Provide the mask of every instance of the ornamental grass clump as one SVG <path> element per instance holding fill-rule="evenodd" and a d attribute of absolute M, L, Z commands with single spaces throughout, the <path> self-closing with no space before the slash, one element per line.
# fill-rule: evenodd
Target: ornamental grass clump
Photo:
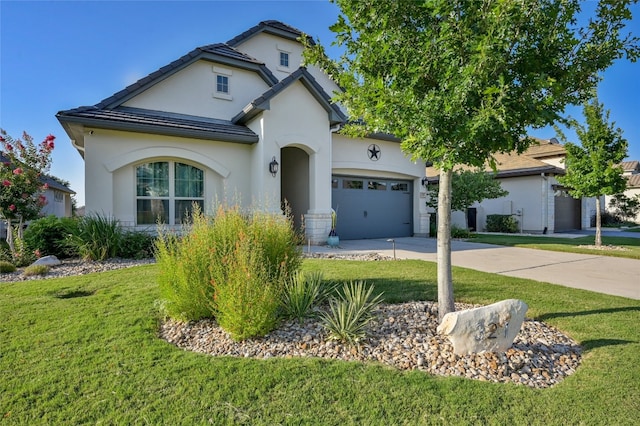
<path fill-rule="evenodd" d="M 122 238 L 122 232 L 119 222 L 116 218 L 99 214 L 94 214 L 83 217 L 78 223 L 77 233 L 69 236 L 67 243 L 76 250 L 79 255 L 85 260 L 99 261 L 103 261 L 110 258 L 116 257 L 119 251 Z"/>
<path fill-rule="evenodd" d="M 11 273 L 16 271 L 16 266 L 9 262 L 5 261 L 0 261 L 0 273 Z"/>
<path fill-rule="evenodd" d="M 320 317 L 323 325 L 329 332 L 329 338 L 342 341 L 353 345 L 357 345 L 361 339 L 365 337 L 366 333 L 366 327 L 373 318 L 373 311 L 382 302 L 382 293 L 372 297 L 373 290 L 373 286 L 367 287 L 364 281 L 358 281 L 356 282 L 344 283 L 340 293 L 337 297 L 330 298 L 328 312 L 322 313 Z"/>
<path fill-rule="evenodd" d="M 184 231 L 181 237 L 170 234 L 161 229 L 156 244 L 156 258 L 159 268 L 159 281 L 165 313 L 171 317 L 183 320 L 195 320 L 207 317 L 215 317 L 223 328 L 238 340 L 266 333 L 275 326 L 281 297 L 286 281 L 299 269 L 301 262 L 300 238 L 293 228 L 290 217 L 259 212 L 242 212 L 239 207 L 220 206 L 213 217 L 207 217 L 195 205 L 190 224 Z"/>
<path fill-rule="evenodd" d="M 264 261 L 259 243 L 251 240 L 247 234 L 241 233 L 232 252 L 219 263 L 211 263 L 212 276 L 226 276 L 221 280 L 213 279 L 211 284 L 214 290 L 214 295 L 211 306 L 215 313 L 217 322 L 235 340 L 242 340 L 253 337 L 265 335 L 276 327 L 278 321 L 279 295 L 279 284 L 271 280 L 268 268 Z M 224 273 L 220 273 L 219 269 L 225 269 Z"/>
<path fill-rule="evenodd" d="M 47 275 L 50 270 L 50 267 L 46 265 L 31 265 L 27 267 L 23 271 L 22 275 L 24 276 L 28 276 Z"/>

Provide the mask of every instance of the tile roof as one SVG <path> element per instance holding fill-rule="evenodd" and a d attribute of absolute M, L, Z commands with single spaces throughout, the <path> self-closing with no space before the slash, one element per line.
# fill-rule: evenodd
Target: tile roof
<path fill-rule="evenodd" d="M 497 177 L 501 178 L 523 176 L 530 176 L 542 173 L 561 174 L 566 173 L 563 169 L 549 164 L 529 156 L 527 150 L 524 154 L 508 153 L 500 153 L 494 154 L 497 170 Z M 426 176 L 430 182 L 437 182 L 439 178 L 439 171 L 435 167 L 431 166 L 426 168 Z M 457 170 L 473 170 L 473 167 L 461 165 L 455 168 Z M 491 166 L 487 163 L 483 169 L 487 172 L 493 172 Z"/>
<path fill-rule="evenodd" d="M 92 107 L 82 107 L 57 113 L 58 119 L 63 123 L 76 123 L 100 128 L 177 136 L 190 137 L 202 139 L 215 139 L 224 141 L 246 143 L 254 143 L 258 142 L 258 136 L 245 126 L 235 124 L 230 121 L 210 118 L 127 107 L 121 107 L 114 109 L 103 109 L 96 106 Z"/>
<path fill-rule="evenodd" d="M 114 108 L 122 104 L 136 95 L 170 76 L 194 62 L 202 59 L 238 67 L 250 70 L 256 71 L 270 87 L 279 81 L 264 64 L 256 59 L 237 50 L 223 43 L 218 43 L 197 48 L 176 60 L 141 79 L 95 105 L 99 108 Z"/>
<path fill-rule="evenodd" d="M 563 145 L 559 143 L 557 139 L 553 138 L 547 140 L 536 138 L 529 138 L 535 140 L 524 153 L 526 155 L 533 158 L 541 158 L 559 156 L 563 156 L 567 153 Z"/>
<path fill-rule="evenodd" d="M 633 173 L 640 172 L 640 162 L 636 160 L 632 160 L 634 161 L 626 161 L 621 163 L 622 169 L 623 167 L 624 172 L 629 172 L 633 174 Z"/>
<path fill-rule="evenodd" d="M 269 109 L 269 100 L 297 81 L 300 81 L 318 101 L 328 113 L 330 122 L 333 125 L 345 122 L 347 118 L 336 105 L 331 102 L 331 98 L 324 90 L 310 73 L 303 66 L 279 82 L 249 104 L 238 114 L 232 118 L 231 122 L 243 124 L 246 123 L 261 112 Z"/>
<path fill-rule="evenodd" d="M 265 33 L 274 35 L 291 40 L 297 41 L 304 33 L 302 31 L 276 20 L 269 20 L 261 22 L 257 25 L 229 40 L 227 44 L 233 47 L 237 47 L 238 45 L 260 33 L 264 32 Z M 314 44 L 313 38 L 308 37 L 309 43 Z"/>
<path fill-rule="evenodd" d="M 630 175 L 626 176 L 628 180 L 628 188 L 640 188 L 640 174 L 633 174 L 635 175 Z"/>

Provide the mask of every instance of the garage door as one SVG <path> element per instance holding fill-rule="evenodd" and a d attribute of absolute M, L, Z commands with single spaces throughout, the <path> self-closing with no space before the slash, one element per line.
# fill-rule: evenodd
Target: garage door
<path fill-rule="evenodd" d="M 412 216 L 413 207 L 412 198 L 412 181 L 360 177 L 332 176 L 332 208 L 338 212 L 337 232 L 341 239 L 355 239 L 401 237 L 411 236 L 413 231 Z"/>
<path fill-rule="evenodd" d="M 581 200 L 564 195 L 555 196 L 555 207 L 554 211 L 555 215 L 555 232 L 558 232 L 572 230 L 581 229 Z"/>

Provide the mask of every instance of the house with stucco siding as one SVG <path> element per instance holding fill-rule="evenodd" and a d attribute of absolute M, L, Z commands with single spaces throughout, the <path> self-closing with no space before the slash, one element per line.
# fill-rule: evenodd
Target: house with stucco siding
<path fill-rule="evenodd" d="M 633 198 L 640 195 L 640 162 L 636 160 L 625 161 L 620 164 L 623 170 L 623 176 L 627 181 L 627 188 L 623 193 L 629 198 Z M 606 195 L 605 198 L 605 204 L 607 209 L 610 209 L 609 204 L 613 196 Z M 632 220 L 640 224 L 640 213 Z"/>
<path fill-rule="evenodd" d="M 311 244 L 324 244 L 330 229 L 332 209 L 338 212 L 337 233 L 343 238 L 368 238 L 428 235 L 428 213 L 424 203 L 425 189 L 421 184 L 425 169 L 425 162 L 413 162 L 401 151 L 399 141 L 388 134 L 355 139 L 340 134 L 340 127 L 348 119 L 342 109 L 330 100 L 339 87 L 317 67 L 302 67 L 301 31 L 277 21 L 264 21 L 226 42 L 198 47 L 119 92 L 93 105 L 58 112 L 57 117 L 77 151 L 84 158 L 86 211 L 112 215 L 123 225 L 137 229 L 149 229 L 159 220 L 170 226 L 180 226 L 195 202 L 208 212 L 216 201 L 225 201 L 279 211 L 284 201 L 289 204 L 297 225 L 304 223 L 306 237 Z"/>
<path fill-rule="evenodd" d="M 534 142 L 524 153 L 494 154 L 497 171 L 496 177 L 500 182 L 503 189 L 508 190 L 508 195 L 495 199 L 485 200 L 470 207 L 467 212 L 452 212 L 452 225 L 479 231 L 485 230 L 487 216 L 493 214 L 514 216 L 521 231 L 525 233 L 549 233 L 590 228 L 591 218 L 595 216 L 595 198 L 576 199 L 569 196 L 568 190 L 557 181 L 557 177 L 565 173 L 564 159 L 567 155 L 563 145 L 553 138 L 547 140 L 534 138 Z M 432 167 L 427 167 L 427 184 L 438 184 L 438 171 Z M 485 169 L 487 173 L 493 173 L 492 169 L 488 164 Z"/>

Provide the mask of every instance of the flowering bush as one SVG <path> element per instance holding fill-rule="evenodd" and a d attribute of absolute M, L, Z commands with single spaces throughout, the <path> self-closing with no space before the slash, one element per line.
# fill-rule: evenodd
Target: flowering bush
<path fill-rule="evenodd" d="M 49 135 L 38 145 L 34 144 L 32 137 L 24 131 L 22 139 L 14 139 L 3 130 L 0 130 L 0 141 L 2 149 L 2 161 L 0 165 L 0 181 L 2 181 L 2 190 L 0 194 L 0 218 L 7 222 L 7 228 L 11 230 L 12 222 L 18 222 L 18 238 L 22 238 L 22 224 L 26 221 L 37 218 L 46 201 L 42 192 L 44 188 L 39 178 L 50 169 L 51 161 L 51 154 L 54 147 L 54 135 Z M 13 243 L 12 232 L 7 232 L 7 241 L 12 252 L 16 251 Z"/>

